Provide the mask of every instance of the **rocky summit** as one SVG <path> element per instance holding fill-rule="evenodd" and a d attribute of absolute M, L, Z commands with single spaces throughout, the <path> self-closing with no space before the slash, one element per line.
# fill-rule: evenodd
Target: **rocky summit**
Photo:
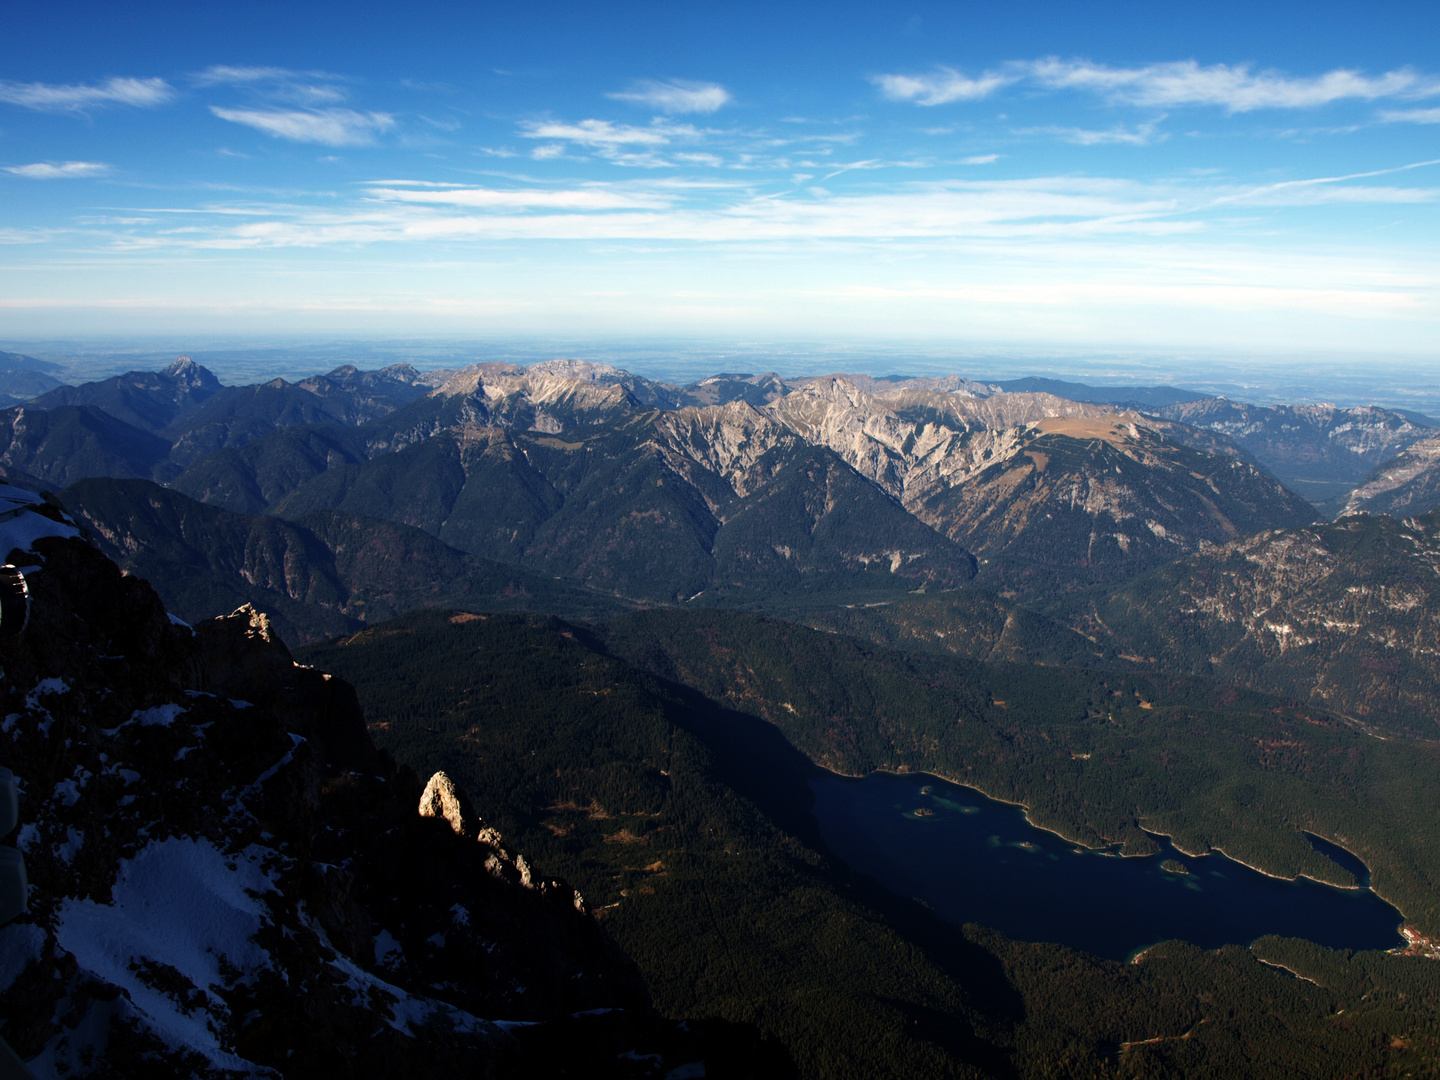
<path fill-rule="evenodd" d="M 744 1024 L 662 1021 L 649 1007 L 646 986 L 569 886 L 529 866 L 442 775 L 427 784 L 374 747 L 350 685 L 295 663 L 264 615 L 249 607 L 192 628 L 169 616 L 149 584 L 123 573 L 87 541 L 59 509 L 26 492 L 4 488 L 9 514 L 0 525 L 0 542 L 29 585 L 29 628 L 0 645 L 0 754 L 21 780 L 19 846 L 30 874 L 29 912 L 0 930 L 0 1007 L 6 1039 L 37 1074 L 169 1077 L 395 1077 L 554 1076 L 788 1075 L 786 1055 Z"/>

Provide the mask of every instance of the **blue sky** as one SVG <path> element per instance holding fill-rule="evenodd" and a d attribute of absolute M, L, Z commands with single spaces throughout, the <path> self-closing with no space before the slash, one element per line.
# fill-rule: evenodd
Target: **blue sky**
<path fill-rule="evenodd" d="M 136 5 L 3 2 L 0 44 L 0 337 L 183 332 L 462 334 L 914 339 L 1173 349 L 1332 350 L 1427 356 L 1440 340 L 1440 4 L 700 4 Z"/>

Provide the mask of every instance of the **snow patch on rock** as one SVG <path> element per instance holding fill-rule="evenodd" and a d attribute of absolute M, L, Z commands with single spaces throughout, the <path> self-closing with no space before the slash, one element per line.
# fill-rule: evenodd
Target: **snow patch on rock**
<path fill-rule="evenodd" d="M 16 549 L 32 553 L 34 542 L 45 537 L 71 538 L 81 536 L 80 531 L 67 516 L 64 521 L 58 521 L 36 511 L 45 505 L 40 494 L 0 483 L 0 560 Z M 33 568 L 27 568 L 25 572 L 33 572 Z"/>
<path fill-rule="evenodd" d="M 221 1067 L 249 1071 L 250 1064 L 222 1050 L 216 1034 L 228 1020 L 226 1005 L 211 989 L 228 985 L 221 966 L 250 973 L 270 967 L 269 956 L 252 940 L 262 926 L 266 909 L 257 897 L 274 889 L 262 863 L 267 850 L 253 847 L 237 855 L 225 855 L 209 840 L 174 837 L 151 843 L 122 864 L 109 905 L 71 897 L 60 906 L 56 922 L 56 945 L 73 955 L 79 965 L 99 979 L 122 988 L 140 1017 L 169 1044 L 194 1049 Z M 163 965 L 179 973 L 198 993 L 181 1002 L 140 976 L 147 965 Z"/>

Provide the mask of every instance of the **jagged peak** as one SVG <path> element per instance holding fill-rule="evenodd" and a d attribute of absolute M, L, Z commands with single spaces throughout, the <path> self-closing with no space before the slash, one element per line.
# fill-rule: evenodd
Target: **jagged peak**
<path fill-rule="evenodd" d="M 523 375 L 494 377 L 486 384 L 486 396 L 491 397 L 508 397 L 521 392 L 534 402 L 551 402 L 566 398 L 572 398 L 581 403 L 611 405 L 632 404 L 638 407 L 638 403 L 623 385 L 607 384 L 556 373 L 527 371 Z"/>
<path fill-rule="evenodd" d="M 458 837 L 474 840 L 491 849 L 484 862 L 485 869 L 493 878 L 529 889 L 539 888 L 543 891 L 552 891 L 563 884 L 558 881 L 537 879 L 524 856 L 507 851 L 504 838 L 497 829 L 486 824 L 474 810 L 466 795 L 444 771 L 437 771 L 429 779 L 420 798 L 418 812 L 420 816 L 444 819 Z M 586 910 L 583 899 L 577 891 L 570 890 L 572 906 L 582 913 Z"/>
<path fill-rule="evenodd" d="M 444 819 L 458 836 L 475 838 L 481 824 L 465 796 L 444 771 L 437 771 L 429 779 L 420 798 L 418 813 L 423 817 L 436 817 Z"/>
<path fill-rule="evenodd" d="M 998 391 L 997 387 L 975 381 L 960 375 L 899 377 L 895 378 L 876 378 L 866 374 L 839 373 L 831 375 L 791 381 L 795 385 L 807 385 L 811 383 L 838 380 L 854 386 L 865 393 L 882 399 L 894 394 L 909 391 L 928 391 L 967 397 L 987 397 Z"/>
<path fill-rule="evenodd" d="M 187 355 L 180 355 L 160 373 L 166 379 L 183 382 L 194 387 L 216 387 L 220 385 L 218 378 L 208 368 L 196 363 Z"/>
<path fill-rule="evenodd" d="M 229 619 L 244 619 L 246 623 L 245 637 L 256 639 L 272 646 L 281 643 L 279 637 L 274 630 L 269 615 L 255 608 L 253 604 L 248 602 L 231 613 Z"/>
<path fill-rule="evenodd" d="M 698 387 L 727 382 L 742 382 L 755 385 L 780 384 L 784 382 L 774 371 L 759 374 L 722 372 L 702 379 L 690 385 Z"/>

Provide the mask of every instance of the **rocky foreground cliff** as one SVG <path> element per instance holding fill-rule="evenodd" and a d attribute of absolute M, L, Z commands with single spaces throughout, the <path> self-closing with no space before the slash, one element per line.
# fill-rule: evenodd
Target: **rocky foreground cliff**
<path fill-rule="evenodd" d="M 0 761 L 22 780 L 18 843 L 30 873 L 30 911 L 0 930 L 0 1032 L 37 1076 L 334 1077 L 787 1075 L 787 1055 L 747 1026 L 710 1021 L 675 1024 L 655 1015 L 634 965 L 610 942 L 573 889 L 530 868 L 442 776 L 427 784 L 374 748 L 350 686 L 294 662 L 263 616 L 248 608 L 193 629 L 169 617 L 148 583 L 123 574 L 50 505 L 9 488 L 18 511 L 0 524 L 0 544 L 28 578 L 33 613 L 25 633 L 0 643 Z"/>

